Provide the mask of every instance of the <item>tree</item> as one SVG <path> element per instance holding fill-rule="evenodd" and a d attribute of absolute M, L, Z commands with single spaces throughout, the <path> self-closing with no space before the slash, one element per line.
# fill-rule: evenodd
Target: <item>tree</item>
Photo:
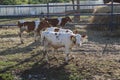
<path fill-rule="evenodd" d="M 0 4 L 3 5 L 13 5 L 22 4 L 22 1 L 24 0 L 1 0 Z"/>
<path fill-rule="evenodd" d="M 34 4 L 47 3 L 46 0 L 0 0 L 0 4 L 3 5 L 9 5 L 22 4 Z M 48 1 L 53 3 L 56 2 L 69 2 L 71 0 L 50 0 Z"/>

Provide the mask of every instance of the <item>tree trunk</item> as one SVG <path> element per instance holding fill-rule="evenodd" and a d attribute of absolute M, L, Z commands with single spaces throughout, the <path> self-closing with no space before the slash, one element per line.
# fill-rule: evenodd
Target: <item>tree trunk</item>
<path fill-rule="evenodd" d="M 72 0 L 73 8 L 74 11 L 75 9 L 74 3 L 75 5 L 74 0 Z"/>

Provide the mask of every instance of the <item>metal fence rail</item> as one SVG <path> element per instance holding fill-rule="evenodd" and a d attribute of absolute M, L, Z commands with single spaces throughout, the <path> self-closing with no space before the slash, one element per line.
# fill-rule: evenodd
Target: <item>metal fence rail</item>
<path fill-rule="evenodd" d="M 73 10 L 73 6 L 72 3 L 49 3 L 47 4 L 36 4 L 22 5 L 0 5 L 0 16 L 2 16 L 7 15 L 5 16 L 10 15 L 39 15 L 42 11 L 44 13 L 48 13 L 49 10 L 49 13 L 62 13 L 66 11 L 67 9 L 67 11 L 72 10 Z M 91 1 L 80 1 L 80 5 L 75 4 L 74 6 L 76 10 L 77 6 L 80 6 L 81 11 L 83 9 L 94 9 L 94 6 L 91 5 L 98 5 L 102 3 L 103 2 L 98 1 L 100 0 L 97 1 L 93 0 L 94 1 L 90 0 Z"/>
<path fill-rule="evenodd" d="M 115 4 L 113 5 L 113 1 L 112 4 L 112 5 L 108 4 L 82 4 L 79 5 L 75 4 L 76 5 L 69 4 L 65 3 L 67 4 L 53 4 L 55 5 L 50 4 L 34 5 L 18 5 L 12 6 L 14 5 L 10 5 L 4 6 L 6 5 L 0 5 L 0 18 L 16 18 L 31 17 L 40 17 L 44 15 L 45 16 L 81 16 L 79 17 L 84 16 L 111 16 L 111 20 L 109 26 L 110 24 L 111 28 L 113 25 L 120 25 L 119 23 L 113 23 L 113 17 L 117 15 L 120 15 L 120 13 L 114 13 L 113 6 L 115 6 L 119 6 L 120 4 Z M 100 13 L 94 14 L 92 13 L 93 9 L 97 6 L 111 6 L 111 13 Z M 82 25 L 107 25 L 109 24 L 97 24 L 83 23 L 79 23 Z M 0 24 L 0 26 L 16 26 L 16 24 Z M 76 6 L 80 6 L 80 11 L 73 10 L 73 6 L 78 7 Z M 7 9 L 4 12 L 3 8 Z M 45 14 L 40 14 L 43 12 Z M 2 14 L 3 13 L 5 14 Z"/>
<path fill-rule="evenodd" d="M 62 5 L 64 4 L 58 5 L 60 4 L 56 5 L 49 5 L 43 4 L 45 5 L 14 5 L 16 6 L 10 5 L 5 5 L 7 6 L 3 5 L 0 5 L 0 17 L 5 17 L 6 15 L 6 17 L 10 16 L 11 18 L 11 16 L 15 17 L 19 16 L 17 17 L 21 17 L 24 16 L 22 17 L 29 16 L 27 17 L 34 16 L 41 16 L 41 13 L 44 13 L 45 16 L 46 14 L 51 16 L 53 15 L 57 16 L 57 15 L 59 16 L 70 15 L 65 12 L 71 11 L 75 11 L 73 10 L 73 5 L 71 4 L 66 4 Z M 108 4 L 93 4 L 81 5 L 83 4 L 77 5 L 75 4 L 74 6 L 77 7 L 75 6 L 80 6 L 80 12 L 82 12 L 78 15 L 94 15 L 89 13 L 91 13 L 90 10 L 92 10 L 97 6 L 112 6 Z M 120 4 L 114 4 L 114 6 L 119 6 Z M 85 10 L 89 12 L 88 13 L 84 13 Z M 98 14 L 96 15 L 100 15 L 102 14 Z M 120 13 L 115 13 L 118 14 Z M 47 10 L 48 9 L 50 10 Z"/>

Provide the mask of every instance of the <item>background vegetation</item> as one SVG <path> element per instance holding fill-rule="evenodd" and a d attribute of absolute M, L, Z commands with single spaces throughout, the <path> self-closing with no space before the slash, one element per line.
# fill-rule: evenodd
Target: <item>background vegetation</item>
<path fill-rule="evenodd" d="M 1 3 L 0 4 L 3 5 L 10 5 L 23 4 L 34 4 L 47 3 L 48 1 L 52 3 L 53 2 L 68 2 L 72 0 L 0 0 Z"/>

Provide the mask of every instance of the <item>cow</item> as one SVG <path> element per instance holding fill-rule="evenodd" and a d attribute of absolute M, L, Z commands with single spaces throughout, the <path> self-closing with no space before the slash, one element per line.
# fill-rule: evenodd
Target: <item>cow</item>
<path fill-rule="evenodd" d="M 53 27 L 59 26 L 63 27 L 67 24 L 65 23 L 72 22 L 71 18 L 67 16 L 68 17 L 61 18 L 63 17 L 53 18 L 45 18 L 45 20 L 49 22 Z"/>
<path fill-rule="evenodd" d="M 40 31 L 51 26 L 48 21 L 44 20 L 38 21 L 40 20 L 33 21 L 29 21 L 19 20 L 18 22 L 18 26 L 20 29 L 20 31 L 19 35 L 21 43 L 24 43 L 22 37 L 22 33 L 25 31 L 29 33 L 30 32 L 34 32 L 34 37 L 36 42 L 36 39 L 37 35 L 40 35 Z"/>
<path fill-rule="evenodd" d="M 68 62 L 69 58 L 68 58 L 70 51 L 71 48 L 75 45 L 79 47 L 80 45 L 81 47 L 82 42 L 82 38 L 85 38 L 85 36 L 81 36 L 80 34 L 67 33 L 61 32 L 56 32 L 46 31 L 42 31 L 41 36 L 41 40 L 43 41 L 44 47 L 44 49 L 46 52 L 49 46 L 50 47 L 54 47 L 52 48 L 56 49 L 64 47 L 66 56 L 65 58 L 65 62 Z M 48 51 L 46 54 L 47 61 L 49 59 L 47 58 L 48 56 L 47 57 L 48 53 Z"/>

